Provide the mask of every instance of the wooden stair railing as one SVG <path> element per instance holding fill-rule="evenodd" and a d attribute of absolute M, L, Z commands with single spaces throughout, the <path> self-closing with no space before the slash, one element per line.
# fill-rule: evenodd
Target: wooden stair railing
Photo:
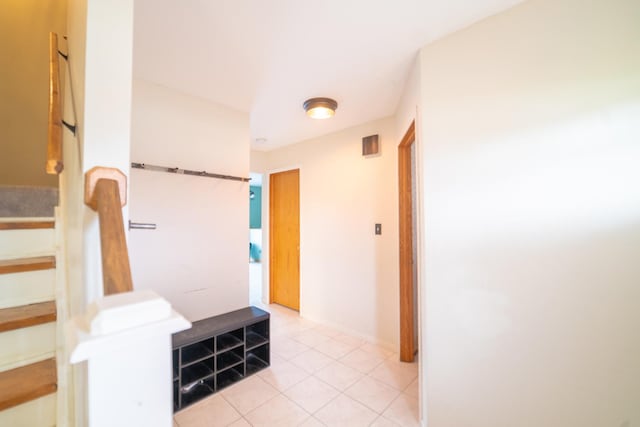
<path fill-rule="evenodd" d="M 46 173 L 56 175 L 61 173 L 63 169 L 62 144 L 62 106 L 60 92 L 59 61 L 58 40 L 56 33 L 51 32 L 49 38 L 49 90 L 48 135 Z"/>
<path fill-rule="evenodd" d="M 129 259 L 124 230 L 125 230 L 121 208 L 126 204 L 126 175 L 116 168 L 94 167 L 85 174 L 85 192 L 84 196 L 85 204 L 98 212 L 100 227 L 104 296 L 124 292 L 129 292 L 133 290 Z"/>

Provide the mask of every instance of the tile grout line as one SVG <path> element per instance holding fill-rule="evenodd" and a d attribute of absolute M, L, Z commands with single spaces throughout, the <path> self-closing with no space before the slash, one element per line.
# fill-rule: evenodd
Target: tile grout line
<path fill-rule="evenodd" d="M 240 416 L 242 418 L 244 418 L 244 416 L 237 407 L 230 402 L 224 395 L 222 392 L 219 392 L 219 394 L 225 402 L 231 406 Z M 236 420 L 232 422 L 236 422 L 238 420 Z M 217 392 L 216 394 L 218 394 Z"/>

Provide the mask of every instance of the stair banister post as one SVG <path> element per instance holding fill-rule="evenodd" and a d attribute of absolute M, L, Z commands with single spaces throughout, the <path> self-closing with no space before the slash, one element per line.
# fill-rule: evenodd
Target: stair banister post
<path fill-rule="evenodd" d="M 71 364 L 87 362 L 88 427 L 135 427 L 139 426 L 172 427 L 173 417 L 172 345 L 171 340 L 172 334 L 189 328 L 192 324 L 172 309 L 169 303 L 149 289 L 106 296 L 91 304 L 84 315 L 73 318 L 67 325 Z"/>

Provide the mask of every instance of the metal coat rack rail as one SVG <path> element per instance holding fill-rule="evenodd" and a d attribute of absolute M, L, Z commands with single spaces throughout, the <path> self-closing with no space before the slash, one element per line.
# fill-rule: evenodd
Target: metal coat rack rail
<path fill-rule="evenodd" d="M 173 168 L 169 167 L 145 164 L 146 163 L 138 163 L 132 162 L 131 167 L 136 169 L 140 169 L 179 174 L 198 176 L 212 178 L 222 179 L 235 181 L 248 182 L 250 181 L 250 178 L 227 175 L 212 173 L 204 171 L 197 171 L 193 170 L 181 169 L 177 167 Z"/>

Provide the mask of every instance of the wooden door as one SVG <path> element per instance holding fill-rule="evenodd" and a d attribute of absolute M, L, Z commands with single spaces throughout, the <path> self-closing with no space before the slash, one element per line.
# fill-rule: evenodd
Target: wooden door
<path fill-rule="evenodd" d="M 270 206 L 270 302 L 280 304 L 295 310 L 299 310 L 300 301 L 299 240 L 299 169 L 269 175 L 270 177 L 270 186 L 269 190 Z"/>

